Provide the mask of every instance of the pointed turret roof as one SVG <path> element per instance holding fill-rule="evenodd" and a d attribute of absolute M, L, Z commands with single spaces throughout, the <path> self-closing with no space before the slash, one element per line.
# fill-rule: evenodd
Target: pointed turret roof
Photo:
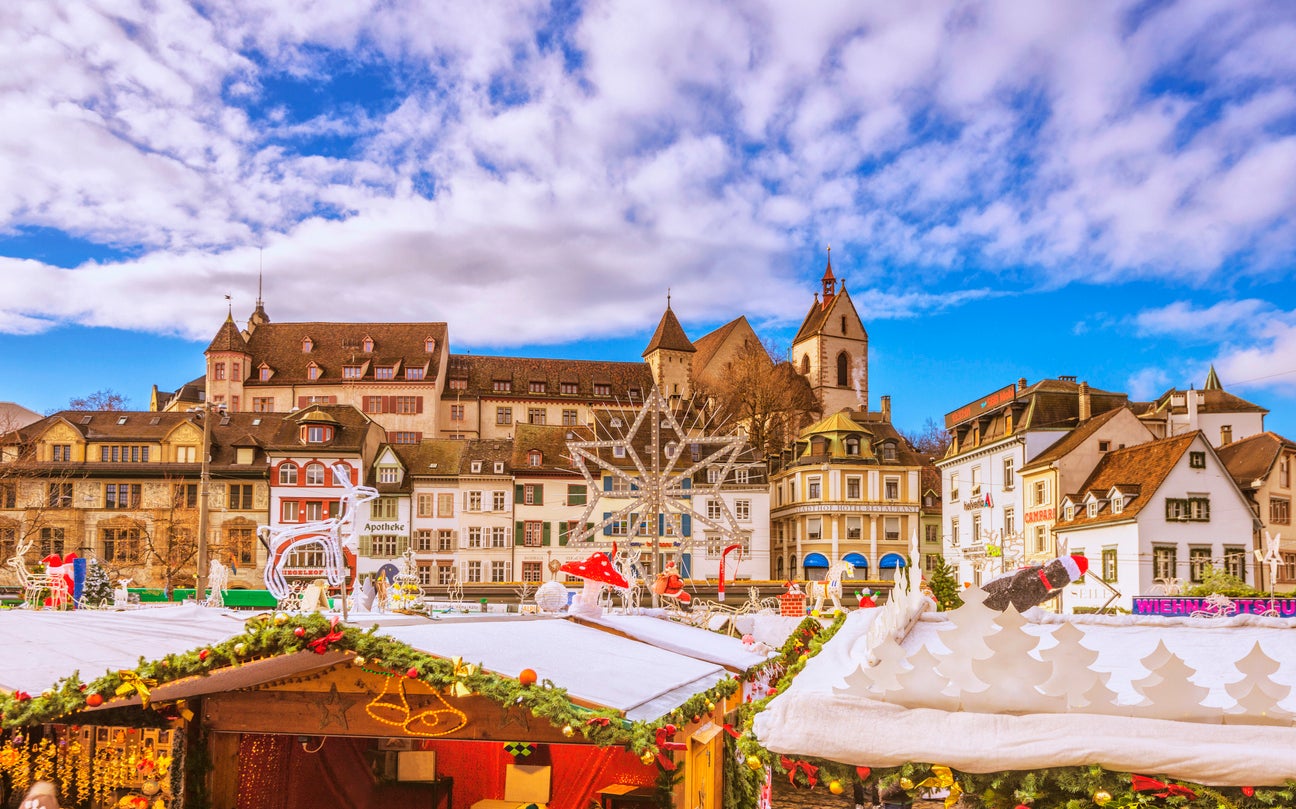
<path fill-rule="evenodd" d="M 1207 377 L 1203 386 L 1203 390 L 1223 390 L 1223 389 L 1213 364 L 1211 364 Z"/>
<path fill-rule="evenodd" d="M 829 252 L 826 268 L 822 281 L 826 282 L 831 281 L 835 281 L 835 276 L 831 264 L 831 257 Z"/>
<path fill-rule="evenodd" d="M 230 314 L 226 319 L 207 348 L 205 353 L 232 351 L 246 353 L 247 347 L 246 341 Z"/>
<path fill-rule="evenodd" d="M 660 349 L 693 353 L 697 350 L 685 333 L 681 325 L 671 309 L 668 301 L 667 307 L 647 347 L 641 355 L 645 357 Z"/>

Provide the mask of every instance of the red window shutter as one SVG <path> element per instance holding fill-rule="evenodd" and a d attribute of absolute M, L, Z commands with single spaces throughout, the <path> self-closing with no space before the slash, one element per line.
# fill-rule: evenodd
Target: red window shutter
<path fill-rule="evenodd" d="M 306 407 L 308 397 L 304 396 L 298 396 L 298 408 L 301 409 Z"/>
<path fill-rule="evenodd" d="M 421 431 L 414 433 L 414 443 L 421 443 L 423 435 Z"/>
<path fill-rule="evenodd" d="M 331 404 L 337 404 L 337 396 L 329 396 L 328 399 L 328 403 Z"/>
<path fill-rule="evenodd" d="M 387 413 L 391 413 L 395 412 L 394 397 L 392 396 L 382 396 L 382 407 L 380 412 Z"/>
<path fill-rule="evenodd" d="M 422 396 L 416 396 L 416 404 L 415 411 L 418 415 L 423 413 L 423 402 L 424 400 Z"/>

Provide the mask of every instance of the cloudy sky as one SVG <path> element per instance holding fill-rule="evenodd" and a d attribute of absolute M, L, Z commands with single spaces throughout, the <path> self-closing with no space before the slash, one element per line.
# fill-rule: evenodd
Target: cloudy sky
<path fill-rule="evenodd" d="M 899 423 L 913 427 L 1015 379 L 1070 374 L 1142 398 L 1200 382 L 1213 361 L 1227 388 L 1271 408 L 1270 427 L 1296 435 L 1296 48 L 1296 5 L 1279 0 L 831 2 L 431 2 L 427 0 L 85 0 L 0 3 L 0 398 L 45 411 L 80 393 L 111 386 L 146 408 L 150 383 L 172 388 L 201 372 L 201 350 L 225 315 L 227 293 L 240 319 L 252 309 L 262 265 L 266 305 L 273 320 L 448 320 L 454 351 L 637 358 L 671 291 L 674 307 L 693 337 L 742 313 L 770 338 L 790 338 L 822 273 L 826 244 L 871 332 L 874 394 L 892 393 Z"/>

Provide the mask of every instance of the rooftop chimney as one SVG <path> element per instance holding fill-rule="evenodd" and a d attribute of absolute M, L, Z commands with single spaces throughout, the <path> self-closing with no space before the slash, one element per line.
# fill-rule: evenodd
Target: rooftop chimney
<path fill-rule="evenodd" d="M 1079 420 L 1083 422 L 1091 418 L 1092 412 L 1090 390 L 1087 382 L 1081 382 L 1079 385 Z"/>
<path fill-rule="evenodd" d="M 1027 379 L 1024 377 L 1020 377 L 1017 383 L 1017 387 L 1018 391 L 1024 390 L 1027 386 Z"/>
<path fill-rule="evenodd" d="M 884 395 L 879 398 L 882 417 L 884 421 L 889 423 L 891 420 L 891 399 L 890 395 Z"/>
<path fill-rule="evenodd" d="M 1199 429 L 1199 415 L 1198 417 L 1199 393 L 1191 388 L 1186 394 L 1187 417 L 1188 423 L 1187 430 L 1191 432 Z"/>

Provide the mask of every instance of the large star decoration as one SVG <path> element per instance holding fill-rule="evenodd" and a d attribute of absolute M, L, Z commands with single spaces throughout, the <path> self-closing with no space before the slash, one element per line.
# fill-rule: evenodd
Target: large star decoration
<path fill-rule="evenodd" d="M 720 495 L 722 484 L 739 464 L 738 457 L 746 443 L 740 434 L 706 435 L 702 423 L 685 429 L 663 395 L 653 387 L 631 424 L 618 437 L 601 440 L 569 441 L 567 447 L 591 494 L 579 524 L 584 527 L 573 534 L 572 542 L 591 541 L 607 526 L 624 520 L 629 524 L 632 513 L 641 521 L 653 515 L 664 515 L 671 525 L 678 525 L 678 516 L 688 514 L 695 522 L 732 540 L 741 534 L 737 519 Z M 628 498 L 631 502 L 596 522 L 591 519 L 599 504 L 603 472 L 609 473 L 625 485 L 609 497 Z M 719 520 L 693 508 L 694 497 L 706 495 L 721 508 Z M 693 478 L 699 471 L 717 469 L 704 485 L 693 487 Z M 666 541 L 691 543 L 691 537 L 672 537 L 663 532 Z M 626 536 L 634 537 L 637 526 L 629 525 Z M 646 441 L 639 437 L 644 429 L 650 433 Z M 640 457 L 640 448 L 647 449 L 648 458 Z M 653 457 L 661 460 L 654 469 Z M 609 429 L 616 429 L 615 422 L 609 422 Z"/>

